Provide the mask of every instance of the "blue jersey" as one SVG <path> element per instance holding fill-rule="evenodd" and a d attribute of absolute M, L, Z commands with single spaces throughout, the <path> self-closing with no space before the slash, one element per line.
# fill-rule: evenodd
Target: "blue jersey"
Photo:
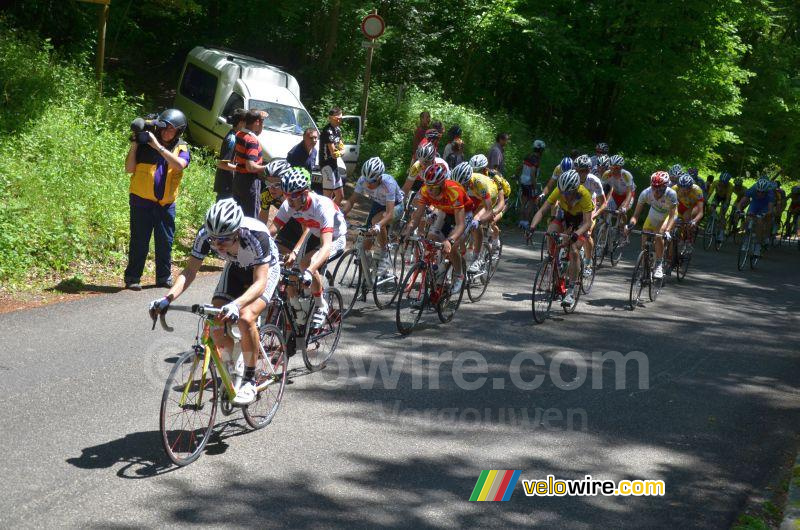
<path fill-rule="evenodd" d="M 757 196 L 759 195 L 754 186 L 745 191 L 745 196 L 750 199 L 750 203 L 748 213 L 759 215 L 767 213 L 769 204 L 775 202 L 775 195 L 773 189 L 763 193 L 762 197 Z"/>

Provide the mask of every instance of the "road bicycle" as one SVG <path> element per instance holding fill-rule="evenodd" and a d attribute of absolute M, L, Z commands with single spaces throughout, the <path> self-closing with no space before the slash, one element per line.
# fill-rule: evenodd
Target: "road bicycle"
<path fill-rule="evenodd" d="M 459 289 L 454 289 L 456 276 L 460 275 L 464 277 L 465 268 L 463 258 L 461 262 L 461 271 L 456 271 L 449 260 L 442 256 L 443 243 L 412 235 L 407 240 L 419 243 L 421 250 L 415 263 L 411 264 L 404 278 L 396 305 L 396 324 L 399 334 L 409 335 L 418 324 L 424 310 L 435 310 L 441 322 L 446 323 L 452 320 L 461 302 L 464 292 L 464 281 Z"/>
<path fill-rule="evenodd" d="M 388 247 L 390 267 L 382 271 L 370 251 L 365 250 L 365 242 L 374 241 L 376 236 L 366 227 L 358 228 L 358 235 L 352 248 L 344 253 L 334 269 L 332 283 L 340 292 L 342 296 L 344 312 L 342 317 L 347 317 L 351 312 L 357 300 L 366 301 L 367 292 L 372 292 L 374 304 L 380 309 L 387 307 L 393 302 L 397 295 L 401 272 L 397 269 L 402 266 L 402 260 L 398 260 L 398 252 L 399 244 L 393 240 L 389 242 Z"/>
<path fill-rule="evenodd" d="M 709 250 L 713 243 L 715 250 L 719 251 L 724 243 L 724 228 L 723 230 L 725 216 L 724 213 L 730 204 L 725 203 L 715 204 L 711 205 L 709 214 L 707 216 L 705 227 L 703 233 L 703 241 L 702 245 L 704 250 Z M 723 239 L 718 238 L 720 231 L 723 231 Z"/>
<path fill-rule="evenodd" d="M 532 293 L 532 311 L 535 322 L 542 323 L 549 317 L 552 304 L 554 299 L 563 299 L 569 291 L 569 289 L 573 289 L 574 302 L 568 306 L 561 306 L 566 314 L 574 312 L 577 306 L 582 288 L 575 289 L 574 285 L 570 285 L 567 278 L 570 262 L 570 253 L 568 249 L 571 242 L 570 235 L 554 232 L 545 234 L 548 248 L 547 258 L 542 262 L 534 278 Z M 579 286 L 583 284 L 583 262 L 579 258 L 579 265 L 576 282 Z"/>
<path fill-rule="evenodd" d="M 622 256 L 624 248 L 629 242 L 629 237 L 625 235 L 623 229 L 625 225 L 625 214 L 617 210 L 609 210 L 607 209 L 600 218 L 594 231 L 595 235 L 595 246 L 596 266 L 602 266 L 606 257 L 609 257 L 612 267 L 616 266 L 619 262 Z"/>
<path fill-rule="evenodd" d="M 742 237 L 742 241 L 737 256 L 737 266 L 738 270 L 743 271 L 749 260 L 750 269 L 755 269 L 760 257 L 754 254 L 754 246 L 758 243 L 755 231 L 755 225 L 757 221 L 763 218 L 763 215 L 746 214 L 746 219 L 744 225 L 744 229 Z"/>
<path fill-rule="evenodd" d="M 474 272 L 467 270 L 466 279 L 466 289 L 469 300 L 474 303 L 481 299 L 497 269 L 502 252 L 502 242 L 498 240 L 497 248 L 494 248 L 495 237 L 491 229 L 486 225 L 482 225 L 479 229 L 483 231 L 483 235 L 482 246 L 478 257 L 481 265 L 478 271 Z M 468 230 L 463 237 L 468 247 L 470 240 L 471 230 Z"/>
<path fill-rule="evenodd" d="M 673 228 L 671 240 L 665 248 L 665 275 L 669 276 L 673 270 L 675 270 L 678 281 L 682 281 L 686 276 L 692 256 L 697 231 L 697 227 L 678 218 Z"/>
<path fill-rule="evenodd" d="M 630 280 L 629 303 L 631 310 L 634 310 L 640 301 L 642 292 L 646 287 L 648 291 L 648 296 L 651 302 L 655 302 L 663 286 L 664 278 L 654 278 L 654 238 L 664 238 L 661 234 L 649 231 L 644 231 L 634 230 L 633 233 L 640 234 L 645 238 L 644 247 L 640 252 Z"/>
<path fill-rule="evenodd" d="M 232 403 L 237 391 L 227 364 L 223 361 L 210 329 L 218 324 L 214 320 L 221 314 L 221 309 L 208 305 L 195 304 L 191 306 L 169 305 L 167 312 L 187 312 L 199 316 L 197 333 L 193 347 L 177 359 L 167 378 L 162 396 L 160 411 L 160 429 L 162 445 L 169 459 L 178 466 L 188 465 L 200 457 L 213 432 L 218 406 L 226 416 L 234 413 L 239 408 Z M 258 358 L 255 369 L 256 395 L 255 402 L 241 408 L 246 422 L 255 430 L 270 424 L 278 409 L 285 389 L 288 361 L 285 342 L 281 331 L 272 324 L 262 324 L 259 328 Z M 234 328 L 226 325 L 226 333 L 238 343 L 239 337 Z M 160 323 L 164 330 L 171 332 L 173 328 L 167 325 L 164 313 L 160 313 Z M 153 330 L 157 320 L 153 317 Z"/>
<path fill-rule="evenodd" d="M 340 337 L 343 309 L 342 297 L 338 289 L 329 286 L 324 289 L 323 295 L 328 307 L 328 312 L 320 328 L 308 325 L 308 320 L 314 313 L 316 302 L 301 282 L 302 272 L 298 269 L 281 268 L 281 276 L 276 293 L 264 312 L 266 322 L 273 325 L 284 334 L 288 357 L 293 356 L 299 348 L 306 368 L 312 372 L 323 369 L 334 353 Z M 289 298 L 289 287 L 295 291 L 297 298 L 294 306 Z"/>

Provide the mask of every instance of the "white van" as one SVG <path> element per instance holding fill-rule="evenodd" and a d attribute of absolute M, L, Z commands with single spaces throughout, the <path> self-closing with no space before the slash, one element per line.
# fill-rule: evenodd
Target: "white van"
<path fill-rule="evenodd" d="M 225 119 L 237 108 L 266 110 L 269 115 L 259 136 L 266 160 L 285 157 L 290 149 L 302 140 L 303 130 L 310 126 L 319 129 L 300 100 L 300 86 L 293 76 L 261 60 L 223 49 L 196 47 L 187 56 L 175 98 L 174 106 L 184 112 L 188 120 L 188 134 L 192 142 L 219 152 L 222 140 L 231 127 Z M 359 116 L 344 116 L 341 126 L 345 145 L 344 156 L 339 160 L 340 172 L 353 173 L 359 155 L 362 123 Z"/>

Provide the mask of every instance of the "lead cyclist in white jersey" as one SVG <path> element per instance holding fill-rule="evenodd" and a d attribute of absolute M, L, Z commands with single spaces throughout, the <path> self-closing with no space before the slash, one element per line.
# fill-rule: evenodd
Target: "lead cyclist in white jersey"
<path fill-rule="evenodd" d="M 292 218 L 298 221 L 304 228 L 303 236 L 284 260 L 285 266 L 292 266 L 299 257 L 300 266 L 304 271 L 302 279 L 305 286 L 310 286 L 316 309 L 311 321 L 312 326 L 319 328 L 323 325 L 329 309 L 323 295 L 324 286 L 322 274 L 329 258 L 345 249 L 347 225 L 343 215 L 338 206 L 330 198 L 310 192 L 308 179 L 300 168 L 292 168 L 281 174 L 281 186 L 286 198 L 269 227 L 270 234 L 274 234 Z M 300 256 L 304 241 L 309 233 L 319 239 L 318 247 L 307 246 Z M 300 308 L 296 292 L 288 286 L 287 291 L 290 303 L 296 309 Z"/>
<path fill-rule="evenodd" d="M 154 317 L 167 311 L 170 303 L 179 297 L 193 282 L 204 258 L 213 250 L 226 263 L 212 298 L 212 304 L 223 309 L 219 321 L 224 322 L 237 322 L 241 333 L 241 343 L 244 367 L 236 366 L 236 376 L 243 376 L 243 384 L 238 388 L 233 403 L 237 405 L 247 405 L 256 398 L 255 369 L 258 354 L 259 334 L 257 326 L 258 315 L 264 310 L 272 297 L 279 280 L 279 268 L 277 264 L 278 249 L 266 226 L 259 220 L 243 216 L 242 208 L 231 198 L 216 202 L 207 212 L 205 224 L 199 231 L 195 240 L 188 263 L 166 295 L 150 303 L 150 314 Z M 214 341 L 219 347 L 222 358 L 227 361 L 232 357 L 233 339 L 224 333 L 224 325 L 213 324 L 212 331 Z"/>

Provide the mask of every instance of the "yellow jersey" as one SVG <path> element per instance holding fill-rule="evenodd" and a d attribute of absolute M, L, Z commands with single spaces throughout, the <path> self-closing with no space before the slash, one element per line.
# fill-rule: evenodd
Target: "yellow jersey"
<path fill-rule="evenodd" d="M 704 200 L 704 195 L 702 190 L 696 183 L 686 192 L 682 191 L 677 184 L 672 187 L 672 188 L 676 193 L 678 197 L 678 202 L 687 208 L 692 208 L 699 202 Z"/>
<path fill-rule="evenodd" d="M 474 198 L 473 202 L 490 200 L 493 207 L 496 203 L 498 198 L 498 189 L 492 178 L 482 174 L 474 173 L 473 174 L 468 183 L 467 190 L 468 196 L 472 199 Z"/>
<path fill-rule="evenodd" d="M 506 179 L 499 173 L 493 172 L 495 173 L 490 172 L 490 176 L 496 185 L 498 189 L 502 191 L 506 199 L 510 198 L 511 193 L 511 189 L 510 185 Z"/>
<path fill-rule="evenodd" d="M 572 216 L 581 215 L 584 213 L 591 213 L 594 209 L 594 204 L 592 200 L 591 194 L 582 184 L 577 189 L 578 195 L 578 199 L 572 203 L 568 202 L 557 187 L 553 190 L 547 199 L 547 202 L 552 205 L 558 205 L 563 211 Z"/>

